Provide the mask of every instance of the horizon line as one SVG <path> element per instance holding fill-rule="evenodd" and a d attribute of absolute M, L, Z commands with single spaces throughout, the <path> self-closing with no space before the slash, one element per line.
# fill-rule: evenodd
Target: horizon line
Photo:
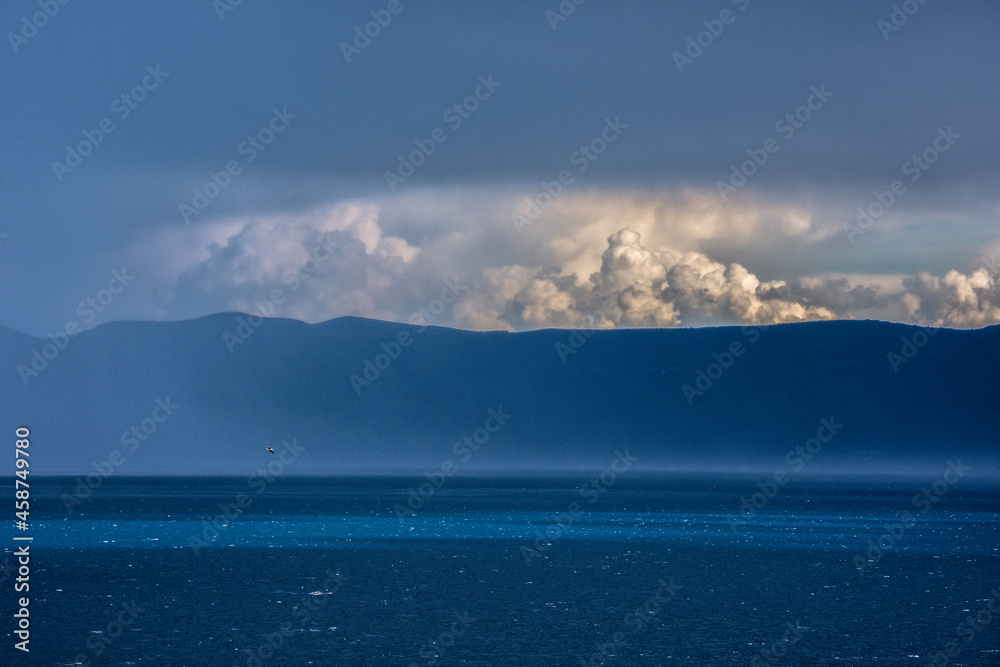
<path fill-rule="evenodd" d="M 192 322 L 225 316 L 252 317 L 267 321 L 286 321 L 312 327 L 325 325 L 342 320 L 355 320 L 383 324 L 391 324 L 419 329 L 429 328 L 472 333 L 499 333 L 518 334 L 548 331 L 665 331 L 734 328 L 762 328 L 829 323 L 870 323 L 894 325 L 922 329 L 932 329 L 964 332 L 1000 328 L 1000 323 L 990 324 L 978 327 L 950 327 L 942 325 L 930 325 L 873 318 L 843 318 L 804 320 L 764 324 L 742 323 L 692 325 L 680 325 L 671 327 L 618 326 L 607 328 L 568 327 L 545 327 L 518 330 L 502 329 L 470 329 L 453 326 L 430 324 L 419 324 L 354 315 L 343 315 L 316 322 L 309 322 L 289 317 L 271 317 L 236 311 L 221 311 L 189 318 L 166 320 L 142 320 L 132 319 L 110 320 L 79 331 L 73 336 L 95 331 L 103 327 L 124 324 L 175 324 Z M 0 327 L 26 337 L 44 340 L 45 336 L 28 333 L 14 327 L 0 323 Z"/>

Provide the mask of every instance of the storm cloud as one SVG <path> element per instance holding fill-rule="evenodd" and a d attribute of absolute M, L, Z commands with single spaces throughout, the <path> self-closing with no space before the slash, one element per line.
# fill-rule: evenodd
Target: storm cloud
<path fill-rule="evenodd" d="M 892 3 L 717 2 L 584 4 L 553 21 L 559 3 L 403 3 L 390 22 L 361 39 L 377 7 L 368 2 L 215 4 L 198 0 L 61 4 L 58 15 L 33 31 L 24 26 L 39 10 L 36 0 L 16 0 L 0 8 L 8 52 L 0 61 L 5 93 L 0 99 L 0 279 L 4 286 L 4 324 L 41 336 L 65 326 L 80 301 L 100 289 L 110 271 L 125 264 L 137 280 L 91 324 L 123 319 L 179 319 L 233 309 L 318 321 L 347 314 L 405 321 L 453 279 L 470 286 L 440 321 L 472 329 L 580 326 L 676 326 L 862 317 L 974 327 L 997 321 L 996 267 L 982 261 L 980 250 L 1000 240 L 999 88 L 990 85 L 1000 53 L 1000 15 L 993 1 L 929 3 L 892 30 Z M 878 214 L 847 235 L 870 210 Z M 715 23 L 725 8 L 734 20 Z"/>

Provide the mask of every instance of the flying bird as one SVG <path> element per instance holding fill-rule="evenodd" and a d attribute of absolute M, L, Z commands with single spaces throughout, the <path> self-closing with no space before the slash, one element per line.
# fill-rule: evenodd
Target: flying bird
<path fill-rule="evenodd" d="M 273 454 L 275 453 L 273 449 L 269 446 L 264 448 L 269 452 Z"/>

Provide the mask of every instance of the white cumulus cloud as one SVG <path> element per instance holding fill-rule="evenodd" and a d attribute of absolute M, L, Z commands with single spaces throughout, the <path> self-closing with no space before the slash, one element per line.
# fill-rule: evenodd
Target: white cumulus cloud
<path fill-rule="evenodd" d="M 792 248 L 800 266 L 835 243 L 839 223 L 813 208 L 779 202 L 733 201 L 724 204 L 711 194 L 687 189 L 673 193 L 581 192 L 564 194 L 519 233 L 510 218 L 531 196 L 519 190 L 487 189 L 462 191 L 417 190 L 392 197 L 348 200 L 310 212 L 221 220 L 199 227 L 165 228 L 136 248 L 135 259 L 155 268 L 157 287 L 153 297 L 158 313 L 173 319 L 231 310 L 318 322 L 348 314 L 408 323 L 452 281 L 468 285 L 435 323 L 477 330 L 558 327 L 658 327 L 773 323 L 867 317 L 966 327 L 1000 323 L 1000 253 L 967 275 L 953 270 L 940 277 L 926 272 L 882 274 L 849 272 L 796 275 L 785 261 Z"/>

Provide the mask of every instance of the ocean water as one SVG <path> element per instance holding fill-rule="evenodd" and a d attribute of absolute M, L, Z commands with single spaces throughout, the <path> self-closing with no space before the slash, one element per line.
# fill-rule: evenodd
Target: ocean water
<path fill-rule="evenodd" d="M 410 512 L 404 510 L 420 479 L 277 479 L 264 485 L 243 479 L 109 479 L 69 511 L 65 502 L 76 486 L 70 479 L 35 480 L 31 490 L 31 654 L 13 650 L 15 541 L 3 551 L 2 587 L 8 591 L 0 664 L 93 665 L 961 665 L 1000 665 L 1000 498 L 994 493 L 949 493 L 931 505 L 911 499 L 926 483 L 873 494 L 823 486 L 782 490 L 751 516 L 735 522 L 741 500 L 756 491 L 752 482 L 671 484 L 649 479 L 602 486 L 584 478 L 449 480 Z"/>

